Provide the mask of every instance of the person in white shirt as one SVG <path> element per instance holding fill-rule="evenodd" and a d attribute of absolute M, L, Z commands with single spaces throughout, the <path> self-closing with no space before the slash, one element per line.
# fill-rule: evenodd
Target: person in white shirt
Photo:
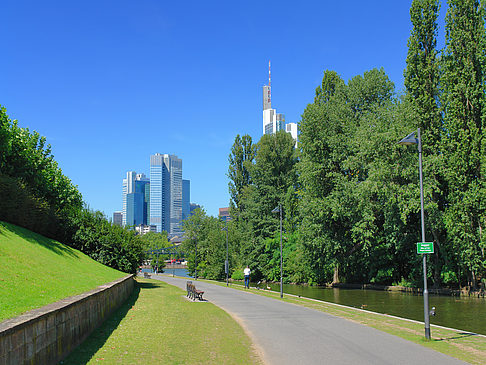
<path fill-rule="evenodd" d="M 249 289 L 250 277 L 251 270 L 250 269 L 247 264 L 247 266 L 244 270 L 245 285 L 246 286 L 244 287 Z"/>

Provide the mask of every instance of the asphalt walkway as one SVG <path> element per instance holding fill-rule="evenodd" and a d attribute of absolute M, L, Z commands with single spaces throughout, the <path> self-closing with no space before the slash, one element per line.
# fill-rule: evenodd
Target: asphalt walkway
<path fill-rule="evenodd" d="M 359 324 L 315 310 L 255 294 L 251 290 L 243 291 L 199 281 L 193 281 L 197 289 L 205 291 L 204 298 L 221 308 L 237 319 L 246 329 L 254 342 L 263 353 L 264 361 L 268 364 L 351 364 L 355 365 L 362 364 L 378 365 L 383 364 L 435 364 L 448 365 L 465 363 L 453 358 L 405 340 L 363 325 Z M 177 278 L 161 275 L 154 275 L 151 277 L 186 290 L 186 279 Z"/>

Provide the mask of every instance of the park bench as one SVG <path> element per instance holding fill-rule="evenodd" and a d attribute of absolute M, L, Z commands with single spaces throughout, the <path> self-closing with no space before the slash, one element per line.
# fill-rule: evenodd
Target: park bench
<path fill-rule="evenodd" d="M 144 278 L 151 278 L 151 275 L 149 273 L 145 272 L 144 273 Z"/>
<path fill-rule="evenodd" d="M 187 293 L 187 297 L 194 300 L 197 299 L 201 301 L 203 300 L 203 296 L 204 292 L 205 291 L 197 290 L 195 286 L 191 281 L 187 281 L 186 284 Z"/>

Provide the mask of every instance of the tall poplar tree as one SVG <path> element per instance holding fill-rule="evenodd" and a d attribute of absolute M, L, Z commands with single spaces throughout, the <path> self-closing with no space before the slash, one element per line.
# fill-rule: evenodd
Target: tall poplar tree
<path fill-rule="evenodd" d="M 405 78 L 404 82 L 407 90 L 407 94 L 418 111 L 418 127 L 422 128 L 423 136 L 424 152 L 430 154 L 436 151 L 440 140 L 441 128 L 441 118 L 438 105 L 439 87 L 439 67 L 438 52 L 436 48 L 438 27 L 437 23 L 439 0 L 413 0 L 410 11 L 411 22 L 413 27 L 408 42 L 407 67 L 404 73 Z"/>
<path fill-rule="evenodd" d="M 256 146 L 253 145 L 251 136 L 247 135 L 242 135 L 244 136 L 237 135 L 231 149 L 231 152 L 228 158 L 229 165 L 228 170 L 228 176 L 230 180 L 229 185 L 229 189 L 231 201 L 230 202 L 231 208 L 235 211 L 232 213 L 238 215 L 243 208 L 241 205 L 241 199 L 244 188 L 251 184 L 250 167 L 254 160 L 256 152 Z"/>
<path fill-rule="evenodd" d="M 443 213 L 445 202 L 444 191 L 444 183 L 440 145 L 442 130 L 442 120 L 439 105 L 439 87 L 440 73 L 438 53 L 436 48 L 437 44 L 439 0 L 413 0 L 410 11 L 412 26 L 411 34 L 408 41 L 407 67 L 404 73 L 407 99 L 415 110 L 417 118 L 415 126 L 421 128 L 423 150 L 424 154 L 425 188 L 427 196 L 432 198 L 426 201 L 427 229 L 432 231 L 434 241 L 436 245 L 434 279 L 437 284 L 440 280 L 440 274 L 443 261 L 448 262 L 447 253 L 447 247 L 443 246 L 445 231 L 443 220 Z"/>
<path fill-rule="evenodd" d="M 444 129 L 443 148 L 446 164 L 446 176 L 448 184 L 448 206 L 445 219 L 449 238 L 458 256 L 457 263 L 474 287 L 478 275 L 484 275 L 486 266 L 484 229 L 486 217 L 484 196 L 485 180 L 485 120 L 486 116 L 485 79 L 485 13 L 484 6 L 477 0 L 450 0 L 446 18 L 446 46 L 443 59 L 443 95 L 442 100 L 444 116 Z"/>

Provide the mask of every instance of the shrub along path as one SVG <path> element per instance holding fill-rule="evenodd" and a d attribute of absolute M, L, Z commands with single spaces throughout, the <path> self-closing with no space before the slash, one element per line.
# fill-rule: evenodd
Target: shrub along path
<path fill-rule="evenodd" d="M 253 347 L 250 339 L 243 330 L 226 312 L 209 302 L 193 302 L 185 299 L 185 291 L 160 281 L 137 278 L 137 286 L 134 293 L 124 305 L 65 360 L 61 364 L 91 364 L 103 362 L 109 364 L 262 364 L 259 356 Z"/>

